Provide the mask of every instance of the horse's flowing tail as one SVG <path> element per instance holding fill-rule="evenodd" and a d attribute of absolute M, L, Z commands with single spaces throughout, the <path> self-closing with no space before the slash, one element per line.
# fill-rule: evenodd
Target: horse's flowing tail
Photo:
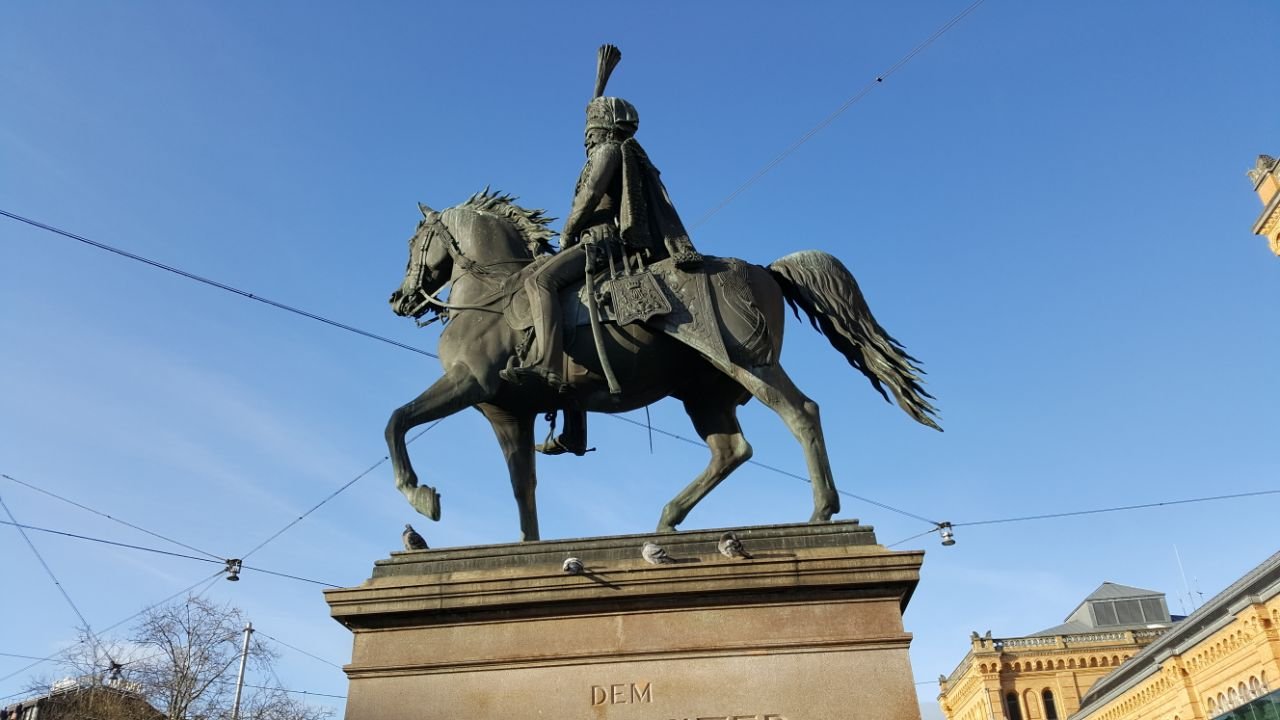
<path fill-rule="evenodd" d="M 836 257 L 824 252 L 809 250 L 787 255 L 768 266 L 789 304 L 798 317 L 801 308 L 813 326 L 828 338 L 833 347 L 843 354 L 849 363 L 864 374 L 875 388 L 888 401 L 884 385 L 889 387 L 901 408 L 918 422 L 941 431 L 934 418 L 936 410 L 928 401 L 934 397 L 922 388 L 920 376 L 925 373 L 903 346 L 880 326 L 872 314 L 852 274 Z"/>

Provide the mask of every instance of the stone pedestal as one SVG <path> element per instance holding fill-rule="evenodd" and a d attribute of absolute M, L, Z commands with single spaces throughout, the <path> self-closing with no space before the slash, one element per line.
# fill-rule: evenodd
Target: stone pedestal
<path fill-rule="evenodd" d="M 902 629 L 902 613 L 918 580 L 922 551 L 892 552 L 876 544 L 873 529 L 845 522 L 757 527 L 735 530 L 754 559 L 729 560 L 716 550 L 721 531 L 696 531 L 667 535 L 637 535 L 397 553 L 376 563 L 372 578 L 359 587 L 325 591 L 333 616 L 355 634 L 346 720 L 696 720 L 918 720 L 919 714 L 907 652 L 911 636 Z M 652 566 L 640 557 L 645 540 L 661 543 L 676 563 Z M 561 570 L 566 557 L 580 557 L 586 572 L 575 576 Z"/>

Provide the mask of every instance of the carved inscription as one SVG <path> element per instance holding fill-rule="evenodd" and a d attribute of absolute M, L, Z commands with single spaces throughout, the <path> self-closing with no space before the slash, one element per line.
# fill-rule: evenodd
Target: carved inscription
<path fill-rule="evenodd" d="M 591 702 L 592 706 L 626 704 L 653 703 L 653 694 L 651 684 L 647 683 L 629 683 L 591 686 Z"/>

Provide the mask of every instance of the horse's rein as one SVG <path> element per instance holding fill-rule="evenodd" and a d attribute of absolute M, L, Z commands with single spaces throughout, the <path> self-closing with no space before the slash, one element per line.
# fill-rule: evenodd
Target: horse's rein
<path fill-rule="evenodd" d="M 527 264 L 533 262 L 532 258 L 527 260 L 520 258 L 499 261 L 487 264 L 478 263 L 467 256 L 441 217 L 441 213 L 435 213 L 435 218 L 430 220 L 429 229 L 432 234 L 422 246 L 420 264 L 425 268 L 425 258 L 435 233 L 442 232 L 452 248 L 457 263 L 462 267 L 464 271 L 458 281 L 470 275 L 481 276 L 487 275 L 489 268 L 506 264 Z M 492 308 L 494 302 L 502 297 L 504 291 L 500 289 L 483 298 L 482 302 L 470 304 L 453 304 L 439 299 L 437 295 L 456 281 L 450 280 L 444 284 L 433 293 L 428 293 L 420 288 L 424 300 L 409 313 L 417 318 L 429 305 L 443 311 L 480 310 L 495 313 L 503 312 Z M 430 320 L 425 323 L 419 323 L 420 327 L 435 320 Z"/>

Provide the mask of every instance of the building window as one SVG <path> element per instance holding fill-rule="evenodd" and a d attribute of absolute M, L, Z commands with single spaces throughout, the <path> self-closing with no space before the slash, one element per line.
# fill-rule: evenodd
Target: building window
<path fill-rule="evenodd" d="M 1010 692 L 1005 696 L 1006 714 L 1008 720 L 1022 720 L 1022 716 L 1018 698 L 1018 695 L 1014 692 Z"/>
<path fill-rule="evenodd" d="M 1050 689 L 1045 689 L 1042 694 L 1046 720 L 1058 720 L 1058 716 L 1052 692 Z"/>

